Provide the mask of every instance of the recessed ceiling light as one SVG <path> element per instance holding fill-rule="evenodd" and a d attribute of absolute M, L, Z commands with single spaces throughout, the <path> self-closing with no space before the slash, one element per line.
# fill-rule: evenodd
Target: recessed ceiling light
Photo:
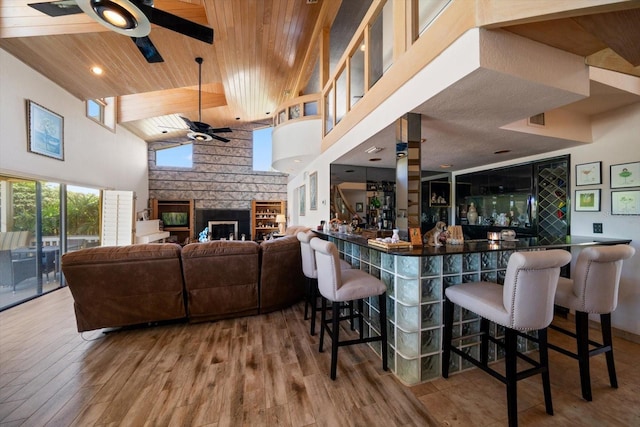
<path fill-rule="evenodd" d="M 371 162 L 376 162 L 381 160 L 381 158 L 372 158 L 368 160 Z"/>
<path fill-rule="evenodd" d="M 90 69 L 93 74 L 98 75 L 102 75 L 104 71 L 101 67 L 97 66 L 94 66 Z"/>
<path fill-rule="evenodd" d="M 441 163 L 440 168 L 449 168 L 453 166 L 452 164 L 442 164 Z"/>
<path fill-rule="evenodd" d="M 505 149 L 503 150 L 499 150 L 494 152 L 494 154 L 503 154 L 508 153 L 512 150 Z"/>
<path fill-rule="evenodd" d="M 300 163 L 302 161 L 298 159 L 294 159 L 295 164 L 296 163 Z"/>

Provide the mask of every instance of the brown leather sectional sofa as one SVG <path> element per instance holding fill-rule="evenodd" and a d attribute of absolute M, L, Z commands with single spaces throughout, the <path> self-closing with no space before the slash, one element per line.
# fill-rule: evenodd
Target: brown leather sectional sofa
<path fill-rule="evenodd" d="M 289 235 L 279 239 L 258 243 L 250 241 L 219 241 L 189 244 L 184 247 L 173 244 L 142 244 L 120 247 L 104 247 L 90 248 L 68 253 L 62 256 L 62 271 L 73 296 L 78 332 L 104 328 L 111 328 L 181 319 L 198 322 L 250 315 L 277 310 L 293 304 L 302 299 L 304 292 L 304 277 L 301 264 L 300 246 L 296 236 Z"/>

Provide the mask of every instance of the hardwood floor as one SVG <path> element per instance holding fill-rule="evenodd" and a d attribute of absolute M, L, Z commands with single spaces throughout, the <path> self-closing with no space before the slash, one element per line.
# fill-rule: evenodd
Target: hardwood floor
<path fill-rule="evenodd" d="M 302 304 L 272 314 L 201 324 L 173 324 L 104 334 L 98 330 L 80 335 L 76 330 L 70 293 L 66 288 L 0 313 L 0 426 L 90 426 L 95 425 L 122 426 L 257 426 L 266 425 L 304 426 L 387 426 L 470 425 L 479 426 L 506 425 L 506 400 L 504 386 L 483 372 L 474 370 L 413 387 L 404 387 L 389 373 L 382 371 L 380 359 L 365 345 L 341 348 L 337 381 L 329 380 L 330 352 L 317 353 L 317 338 L 308 334 L 308 321 L 303 321 Z M 636 366 L 640 351 L 640 345 L 616 338 L 615 345 L 619 390 L 608 387 L 604 357 L 592 358 L 594 402 L 584 402 L 580 396 L 577 362 L 551 351 L 551 374 L 555 416 L 545 414 L 540 379 L 532 378 L 519 382 L 519 417 L 521 425 L 599 425 L 618 426 L 640 425 L 640 368 Z"/>

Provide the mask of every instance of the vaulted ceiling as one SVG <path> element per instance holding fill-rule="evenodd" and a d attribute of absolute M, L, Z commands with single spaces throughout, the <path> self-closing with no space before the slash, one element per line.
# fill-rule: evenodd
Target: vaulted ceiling
<path fill-rule="evenodd" d="M 323 27 L 328 27 L 336 16 L 343 2 L 339 0 L 197 0 L 190 1 L 155 0 L 155 7 L 214 29 L 214 44 L 208 44 L 154 25 L 149 36 L 164 59 L 163 63 L 148 64 L 129 38 L 106 29 L 84 14 L 50 17 L 28 6 L 29 0 L 3 0 L 0 4 L 0 47 L 82 100 L 116 96 L 120 97 L 118 122 L 147 141 L 185 134 L 185 126 L 179 115 L 198 119 L 198 68 L 194 58 L 204 57 L 203 70 L 202 121 L 214 126 L 246 129 L 269 123 L 280 103 L 299 94 L 307 84 L 316 67 L 318 38 Z M 633 0 L 596 7 L 587 7 L 597 2 L 586 2 L 582 11 L 494 25 L 523 36 L 585 57 L 588 64 L 640 76 L 640 1 Z M 90 68 L 98 64 L 106 71 L 100 76 L 92 75 Z M 356 0 L 347 0 L 346 6 L 361 3 Z M 598 108 L 595 99 L 593 105 L 585 108 Z"/>

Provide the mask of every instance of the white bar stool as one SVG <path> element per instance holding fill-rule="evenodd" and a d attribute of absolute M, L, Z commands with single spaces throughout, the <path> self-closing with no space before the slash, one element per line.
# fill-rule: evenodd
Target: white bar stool
<path fill-rule="evenodd" d="M 611 388 L 618 388 L 613 353 L 613 347 L 611 329 L 611 313 L 617 308 L 619 284 L 623 260 L 630 258 L 634 255 L 635 249 L 628 245 L 621 245 L 590 247 L 584 248 L 578 256 L 574 270 L 574 280 L 560 277 L 555 297 L 555 304 L 562 307 L 575 311 L 575 333 L 561 327 L 551 324 L 551 328 L 576 339 L 577 345 L 577 353 L 572 352 L 550 343 L 549 348 L 578 360 L 583 398 L 588 401 L 592 401 L 589 358 L 605 352 Z M 589 339 L 589 314 L 599 314 L 601 320 L 602 344 Z M 590 350 L 589 345 L 595 347 Z"/>
<path fill-rule="evenodd" d="M 571 256 L 569 252 L 562 250 L 549 250 L 545 251 L 515 252 L 509 258 L 503 286 L 490 282 L 465 283 L 445 288 L 442 376 L 448 378 L 451 353 L 452 351 L 502 382 L 506 385 L 509 426 L 517 426 L 517 381 L 536 374 L 542 374 L 543 389 L 547 414 L 553 415 L 548 363 L 547 340 L 547 328 L 553 318 L 554 307 L 553 302 L 561 267 L 570 262 Z M 452 339 L 462 340 L 470 337 L 452 338 L 454 313 L 454 304 L 481 316 L 480 335 L 480 360 L 452 345 Z M 488 346 L 489 340 L 505 348 L 505 376 L 488 366 Z M 517 339 L 518 335 L 538 343 L 539 347 L 539 362 L 517 351 Z M 504 326 L 504 341 L 489 335 L 489 321 Z M 517 356 L 534 366 L 532 368 L 517 372 Z M 523 332 L 537 330 L 537 338 Z"/>
<path fill-rule="evenodd" d="M 319 345 L 319 351 L 323 352 L 324 331 L 328 330 L 332 340 L 331 370 L 330 375 L 331 379 L 335 381 L 337 368 L 338 348 L 341 346 L 378 341 L 381 341 L 381 352 L 384 371 L 388 370 L 387 355 L 386 285 L 378 279 L 363 271 L 356 269 L 341 270 L 338 250 L 333 243 L 318 238 L 311 240 L 310 244 L 315 253 L 318 275 L 318 290 L 323 297 L 321 314 L 322 318 Z M 342 303 L 378 296 L 380 336 L 363 337 L 362 306 L 358 311 L 360 330 L 360 335 L 358 339 L 339 341 L 339 320 L 353 319 L 353 315 L 345 317 L 340 317 L 340 310 Z M 332 303 L 332 319 L 326 319 L 326 308 L 327 300 Z"/>
<path fill-rule="evenodd" d="M 311 307 L 311 319 L 310 334 L 315 335 L 316 314 L 318 309 L 317 305 L 318 289 L 317 280 L 318 276 L 314 249 L 310 247 L 310 240 L 318 238 L 312 230 L 298 232 L 296 236 L 300 242 L 303 272 L 307 280 L 307 287 L 305 291 L 305 303 L 304 318 L 306 321 L 309 317 L 309 307 Z M 343 270 L 353 268 L 350 264 L 340 258 L 340 268 Z M 353 304 L 349 308 L 353 311 Z"/>

